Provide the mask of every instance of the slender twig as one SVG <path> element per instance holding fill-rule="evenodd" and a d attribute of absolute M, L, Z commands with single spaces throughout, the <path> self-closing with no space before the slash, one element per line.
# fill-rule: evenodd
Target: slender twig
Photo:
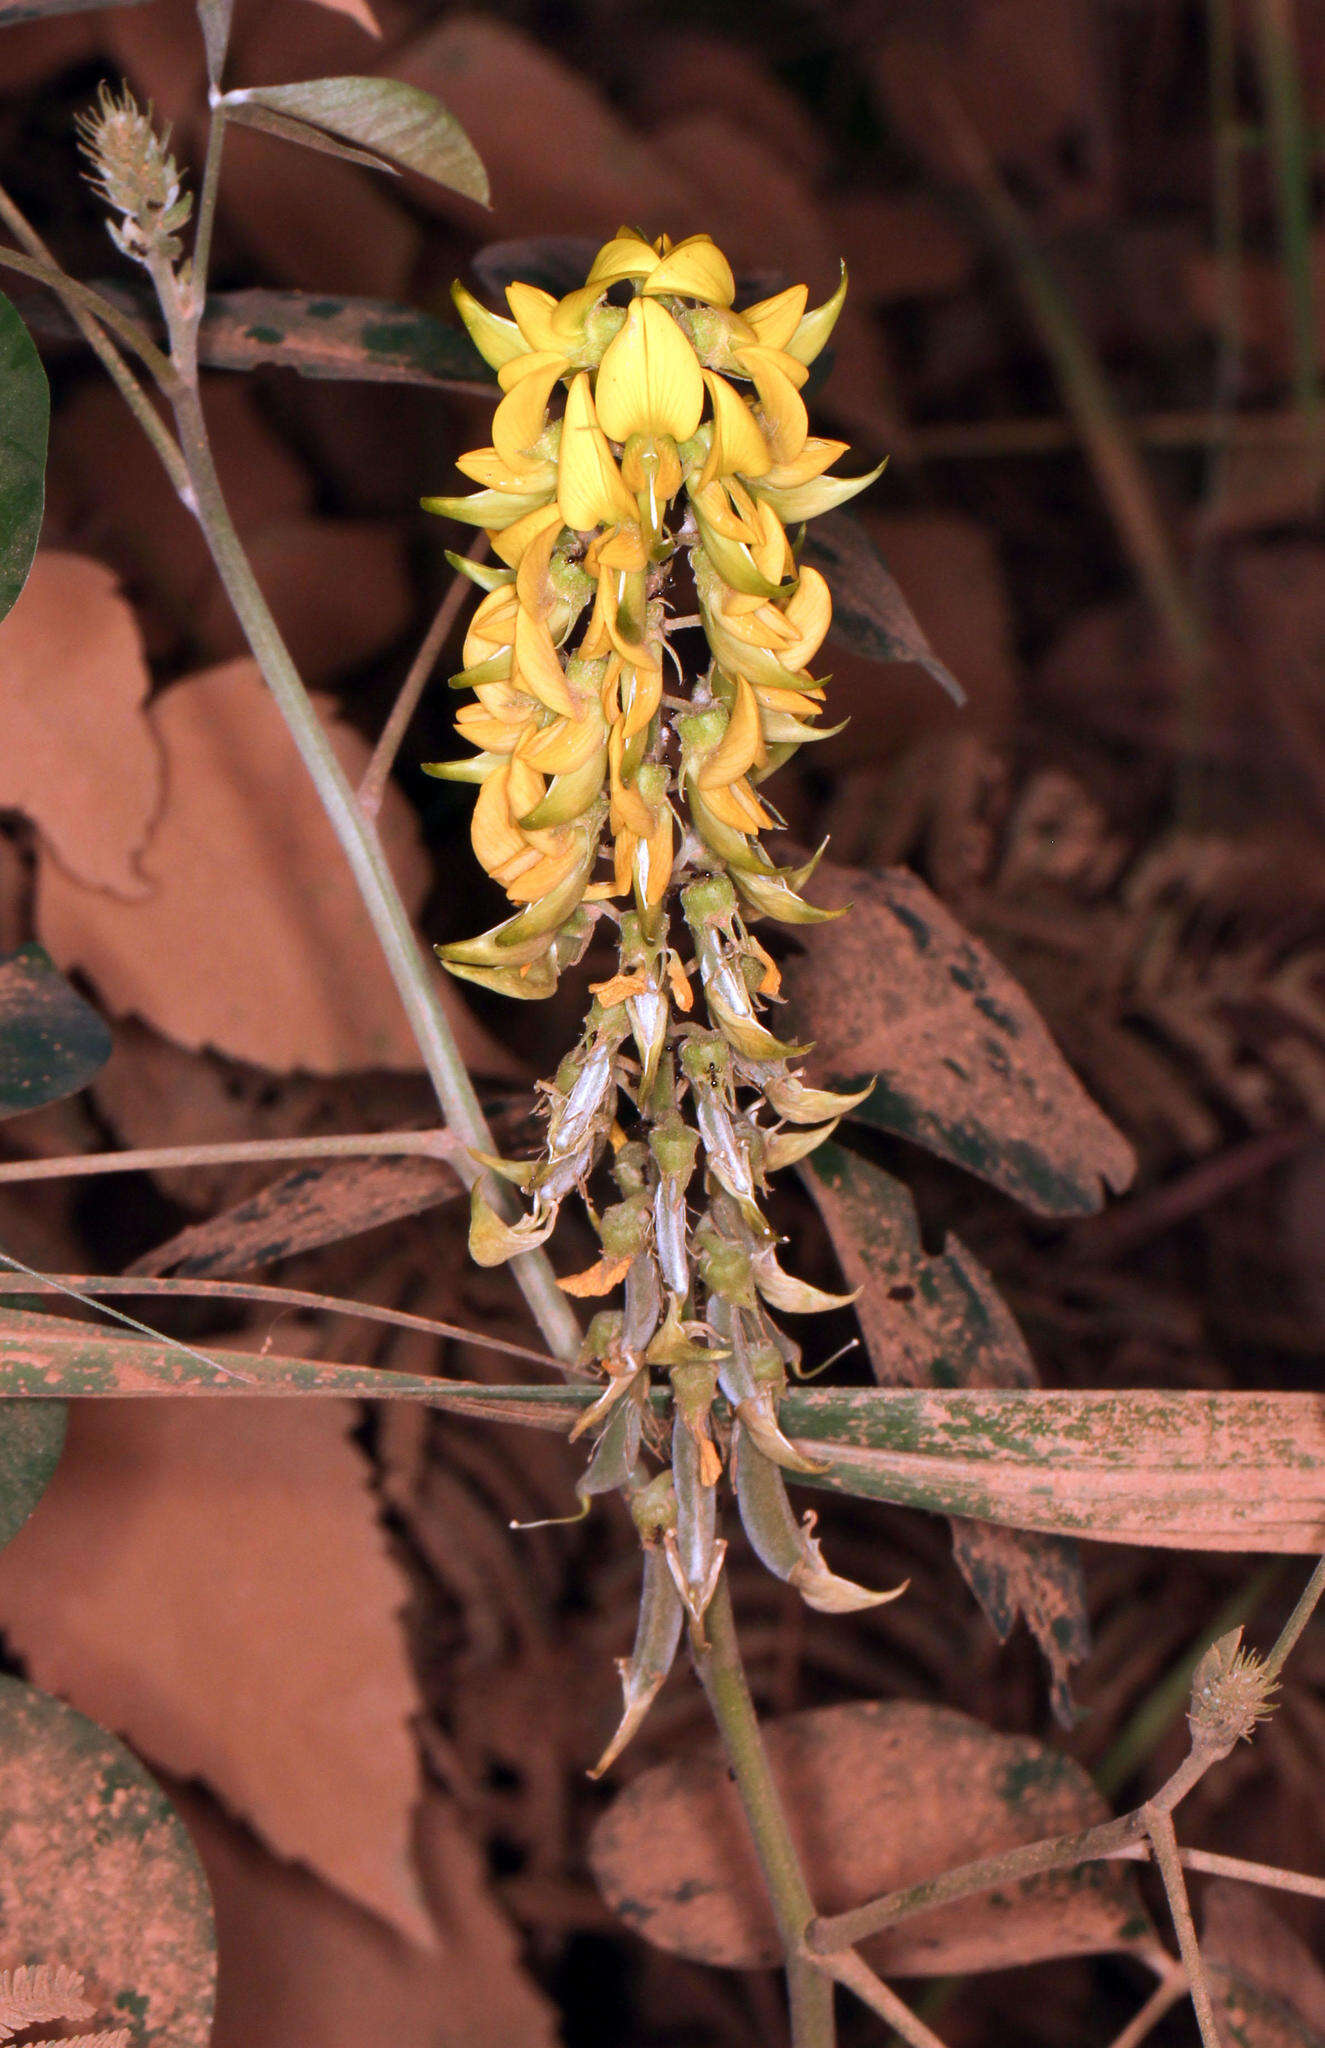
<path fill-rule="evenodd" d="M 371 819 L 377 819 L 394 761 L 424 690 L 471 585 L 464 573 L 456 574 L 403 682 L 391 712 L 374 749 L 358 789 L 359 808 Z M 487 534 L 481 531 L 466 555 L 475 562 L 485 559 L 489 546 Z"/>
<path fill-rule="evenodd" d="M 232 520 L 220 484 L 197 391 L 186 384 L 175 396 L 175 413 L 182 447 L 197 499 L 199 520 L 222 582 L 255 657 L 279 707 L 350 866 L 447 1121 L 466 1148 L 491 1154 L 495 1145 L 442 1004 L 435 974 L 429 973 L 372 820 L 363 814 L 259 587 Z M 551 1351 L 568 1361 L 577 1355 L 580 1338 L 579 1325 L 544 1253 L 534 1250 L 512 1261 L 512 1271 Z M 454 1163 L 467 1182 L 481 1177 L 480 1170 L 461 1153 Z"/>
<path fill-rule="evenodd" d="M 213 91 L 203 170 L 200 185 L 192 257 L 192 284 L 195 297 L 195 320 L 200 323 L 205 305 L 221 163 L 225 132 L 225 110 L 219 94 Z"/>
<path fill-rule="evenodd" d="M 822 1960 L 821 1968 L 837 1982 L 850 1991 L 870 2010 L 891 2024 L 895 2034 L 914 2048 L 945 2048 L 945 2044 L 865 1962 L 853 1949 Z"/>
<path fill-rule="evenodd" d="M 1148 1805 L 1145 1810 L 1147 1832 L 1153 1845 L 1155 1860 L 1163 1880 L 1175 1931 L 1188 1980 L 1188 1986 L 1205 2048 L 1223 2048 L 1188 1897 L 1172 1820 L 1169 1812 Z"/>
<path fill-rule="evenodd" d="M 167 1171 L 207 1165 L 244 1164 L 264 1161 L 400 1155 L 424 1156 L 444 1161 L 461 1171 L 462 1144 L 453 1130 L 445 1129 L 234 1141 L 150 1148 L 0 1163 L 0 1184 L 139 1171 Z"/>
<path fill-rule="evenodd" d="M 1289 1654 L 1295 1646 L 1325 1592 L 1325 1557 L 1317 1564 L 1272 1649 L 1264 1660 L 1264 1670 L 1270 1680 L 1277 1679 Z"/>
<path fill-rule="evenodd" d="M 1186 1971 L 1175 1963 L 1133 2018 L 1111 2042 L 1108 2048 L 1138 2048 L 1172 2007 L 1188 1992 Z"/>
<path fill-rule="evenodd" d="M 1319 1877 L 1241 1858 L 1180 1846 L 1178 1853 L 1183 1869 L 1202 1875 L 1216 1876 L 1309 1897 L 1325 1900 L 1325 1877 Z M 1148 1842 L 1137 1842 L 1117 1852 L 1117 1860 L 1147 1861 L 1151 1857 Z"/>
<path fill-rule="evenodd" d="M 285 1309 L 304 1309 L 373 1321 L 422 1334 L 472 1343 L 476 1347 L 560 1370 L 560 1362 L 546 1354 L 469 1327 L 353 1299 L 247 1281 L 175 1276 L 37 1274 L 30 1269 L 25 1275 L 24 1294 L 73 1292 L 97 1300 L 118 1295 L 213 1299 L 257 1303 Z"/>
<path fill-rule="evenodd" d="M 29 253 L 0 248 L 0 264 L 40 282 L 61 299 L 75 325 L 104 366 L 158 454 L 177 493 L 187 501 L 191 498 L 188 476 L 179 447 L 116 346 L 103 330 L 108 327 L 136 352 L 164 391 L 169 389 L 174 377 L 173 368 L 139 324 L 100 294 L 69 278 L 8 193 L 0 186 L 0 219 Z"/>
<path fill-rule="evenodd" d="M 784 1950 L 791 2015 L 793 2048 L 833 2048 L 836 2039 L 832 1982 L 802 1951 L 803 1933 L 814 1917 L 814 1906 L 763 1742 L 741 1657 L 725 1571 L 704 1616 L 704 1641 L 691 1640 L 697 1669 L 722 1739 L 752 1835 Z"/>

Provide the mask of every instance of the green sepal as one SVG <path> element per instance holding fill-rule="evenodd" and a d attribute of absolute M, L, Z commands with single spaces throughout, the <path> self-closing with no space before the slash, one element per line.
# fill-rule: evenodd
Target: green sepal
<path fill-rule="evenodd" d="M 486 592 L 513 584 L 516 580 L 514 571 L 497 562 L 481 562 L 451 550 L 445 550 L 445 560 L 457 571 Z"/>

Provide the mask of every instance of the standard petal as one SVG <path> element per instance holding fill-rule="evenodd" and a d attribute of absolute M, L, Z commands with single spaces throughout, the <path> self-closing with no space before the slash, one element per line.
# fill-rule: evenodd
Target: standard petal
<path fill-rule="evenodd" d="M 564 357 L 553 356 L 515 385 L 498 406 L 492 420 L 492 441 L 498 454 L 516 475 L 540 471 L 546 467 L 546 456 L 529 452 L 543 431 L 548 403 L 552 392 L 566 366 Z"/>
<path fill-rule="evenodd" d="M 702 490 L 715 480 L 737 474 L 753 477 L 762 476 L 771 466 L 771 458 L 765 438 L 748 405 L 724 378 L 706 369 L 702 374 L 712 402 L 714 416 L 711 446 L 697 488 Z"/>
<path fill-rule="evenodd" d="M 606 349 L 598 372 L 595 399 L 599 421 L 608 438 L 623 444 L 635 433 L 656 436 L 669 433 L 677 441 L 688 439 L 697 429 L 703 408 L 704 388 L 701 371 L 693 347 L 668 313 L 651 299 L 640 297 L 631 302 L 625 326 Z"/>
<path fill-rule="evenodd" d="M 558 476 L 558 502 L 565 525 L 584 532 L 620 520 L 633 521 L 637 516 L 637 506 L 624 484 L 595 410 L 588 374 L 582 372 L 574 379 L 567 401 L 560 448 Z"/>
<path fill-rule="evenodd" d="M 661 260 L 652 245 L 634 232 L 624 228 L 600 249 L 589 271 L 586 283 L 606 285 L 619 279 L 630 277 L 648 277 Z"/>
<path fill-rule="evenodd" d="M 742 311 L 741 317 L 753 328 L 760 344 L 781 350 L 786 348 L 804 313 L 808 295 L 807 289 L 803 284 L 791 287 Z"/>
<path fill-rule="evenodd" d="M 647 276 L 643 290 L 650 296 L 666 292 L 697 299 L 714 306 L 730 307 L 735 295 L 734 279 L 727 259 L 707 235 L 697 234 L 678 243 Z"/>

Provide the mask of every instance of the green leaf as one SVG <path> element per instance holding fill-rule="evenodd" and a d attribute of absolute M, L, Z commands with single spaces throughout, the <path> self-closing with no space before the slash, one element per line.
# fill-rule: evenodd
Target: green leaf
<path fill-rule="evenodd" d="M 944 1387 L 1034 1386 L 1036 1370 L 1015 1320 L 982 1266 L 955 1237 L 948 1237 L 942 1253 L 931 1257 L 923 1249 L 915 1207 L 906 1186 L 856 1154 L 828 1141 L 817 1148 L 803 1169 L 849 1284 L 859 1292 L 855 1307 L 875 1376 L 881 1384 Z M 1089 1652 L 1089 1627 L 1076 1548 L 1060 1538 L 956 1518 L 952 1523 L 955 1559 L 1001 1642 L 1006 1640 L 1023 1612 L 1052 1673 L 1055 1713 L 1069 1727 L 1075 1718 L 1068 1683 L 1071 1666 Z"/>
<path fill-rule="evenodd" d="M 50 404 L 46 377 L 32 339 L 14 306 L 0 294 L 0 620 L 10 612 L 25 583 L 35 555 L 42 522 Z"/>
<path fill-rule="evenodd" d="M 1325 1406 L 1315 1394 L 969 1389 L 955 1391 L 882 1389 L 791 1391 L 780 1402 L 779 1424 L 798 1447 L 826 1463 L 822 1474 L 793 1476 L 792 1482 L 1046 1533 L 1158 1547 L 1314 1555 L 1325 1549 Z"/>
<path fill-rule="evenodd" d="M 387 301 L 260 289 L 210 295 L 200 331 L 200 358 L 208 367 L 247 371 L 261 362 L 294 369 L 307 376 L 343 380 L 399 382 L 426 386 L 495 389 L 495 378 L 465 332 L 426 312 Z"/>
<path fill-rule="evenodd" d="M 964 689 L 935 654 L 925 634 L 865 530 L 847 514 L 836 510 L 816 517 L 800 550 L 800 562 L 816 567 L 828 580 L 833 600 L 832 636 L 856 653 L 879 662 L 913 662 L 923 667 L 959 706 L 967 700 Z"/>
<path fill-rule="evenodd" d="M 958 1712 L 913 1701 L 869 1701 L 820 1708 L 763 1723 L 764 1740 L 818 1911 L 836 1914 L 960 1864 L 1106 1820 L 1109 1811 L 1080 1765 L 1025 1737 L 998 1734 Z M 777 1930 L 726 1760 L 712 1743 L 636 1777 L 593 1828 L 589 1855 L 597 1883 L 614 1912 L 656 1946 L 703 1963 L 731 1968 L 769 1967 L 782 1957 Z M 1154 1938 L 1131 1872 L 1097 1862 L 915 1915 L 862 1945 L 871 1966 L 890 1975 L 966 1974 L 1076 1954 L 1146 1948 Z"/>
<path fill-rule="evenodd" d="M 66 1403 L 58 1401 L 0 1400 L 0 1547 L 9 1542 L 35 1508 L 55 1470 L 64 1446 L 67 1415 Z"/>
<path fill-rule="evenodd" d="M 255 103 L 237 102 L 228 106 L 227 117 L 232 121 L 261 133 L 374 170 L 394 174 L 394 166 L 380 155 L 340 140 L 332 134 L 289 115 Z"/>
<path fill-rule="evenodd" d="M 486 206 L 490 197 L 485 168 L 460 124 L 433 95 L 403 82 L 367 76 L 346 76 L 283 86 L 243 88 L 225 95 L 221 103 L 230 112 L 249 106 L 265 107 L 369 149 L 391 164 L 414 170 Z"/>
<path fill-rule="evenodd" d="M 826 902 L 853 904 L 851 916 L 806 930 L 785 978 L 796 1036 L 817 1044 L 809 1068 L 816 1082 L 850 1092 L 877 1078 L 876 1086 L 851 1117 L 900 1134 L 984 1178 L 1042 1215 L 1089 1213 L 1101 1207 L 1102 1182 L 1121 1190 L 1135 1171 L 1133 1150 L 1074 1077 L 1024 991 L 978 940 L 970 936 L 917 877 L 900 868 L 871 873 L 822 864 L 814 889 Z"/>
<path fill-rule="evenodd" d="M 86 2032 L 128 2027 L 133 2048 L 207 2048 L 214 2004 L 216 1965 L 215 1932 L 207 1884 L 189 1836 L 157 1785 L 121 1742 L 62 1702 L 12 1678 L 0 1676 L 0 1920 L 8 1957 L 87 1973 L 85 1992 L 94 2008 Z"/>
<path fill-rule="evenodd" d="M 112 1050 L 111 1034 L 99 1014 L 77 994 L 39 945 L 31 944 L 0 960 L 0 1116 L 10 1116 L 44 1106 L 82 1089 L 104 1066 Z"/>

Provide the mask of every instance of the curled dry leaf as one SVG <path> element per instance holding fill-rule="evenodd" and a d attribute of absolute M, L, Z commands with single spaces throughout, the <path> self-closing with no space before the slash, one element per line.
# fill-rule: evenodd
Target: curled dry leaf
<path fill-rule="evenodd" d="M 38 930 L 58 963 L 86 970 L 113 1011 L 136 1013 L 184 1046 L 208 1046 L 267 1069 L 330 1073 L 365 1067 L 412 1068 L 420 1064 L 417 1049 L 346 862 L 274 702 L 252 661 L 236 661 L 176 683 L 158 699 L 151 716 L 166 762 L 166 802 L 141 864 L 151 893 L 130 904 L 81 886 L 47 857 L 41 861 L 37 907 Z M 380 821 L 384 843 L 408 908 L 418 910 L 429 873 L 412 816 L 401 794 L 388 790 Z M 493 1049 L 452 988 L 441 991 L 467 1064 L 484 1071 Z M 328 716 L 329 735 L 351 781 L 363 772 L 369 751 L 360 736 Z"/>
<path fill-rule="evenodd" d="M 138 861 L 160 803 L 162 778 L 159 750 L 142 708 L 151 687 L 135 617 L 110 569 L 78 554 L 41 552 L 0 637 L 0 806 L 21 811 L 40 827 L 45 848 L 86 887 L 137 899 L 146 891 Z"/>
<path fill-rule="evenodd" d="M 1094 1211 L 1102 1203 L 1102 1182 L 1117 1191 L 1127 1184 L 1136 1166 L 1131 1147 L 1076 1081 L 1023 990 L 980 942 L 969 936 L 917 876 L 896 867 L 875 873 L 821 864 L 810 892 L 820 903 L 853 905 L 853 915 L 807 929 L 785 979 L 797 1037 L 816 1041 L 809 1071 L 817 1082 L 849 1093 L 878 1077 L 872 1092 L 852 1116 L 907 1137 L 989 1181 L 1040 1214 L 1060 1215 Z"/>
<path fill-rule="evenodd" d="M 816 1149 L 804 1171 L 850 1285 L 860 1290 L 855 1306 L 877 1381 L 918 1386 L 1034 1386 L 1038 1376 L 1017 1324 L 984 1269 L 954 1236 L 934 1258 L 924 1253 L 914 1204 L 905 1186 L 864 1159 L 829 1141 Z M 1002 1642 L 1023 1612 L 1051 1669 L 1056 1716 L 1070 1727 L 1073 1713 L 1068 1681 L 1071 1666 L 1089 1654 L 1089 1628 L 1079 1562 L 1073 1545 L 1050 1536 L 957 1518 L 952 1524 L 955 1560 Z"/>
<path fill-rule="evenodd" d="M 221 1214 L 181 1232 L 133 1264 L 134 1273 L 221 1276 L 248 1272 L 288 1257 L 423 1212 L 460 1193 L 463 1186 L 453 1168 L 438 1160 L 408 1156 L 379 1158 L 350 1158 L 307 1162 Z"/>
<path fill-rule="evenodd" d="M 68 1448 L 40 1512 L 0 1557 L 0 1618 L 36 1679 L 123 1732 L 152 1759 L 180 1776 L 201 1776 L 283 1856 L 297 1858 L 419 1942 L 432 1938 L 408 1856 L 418 1775 L 407 1722 L 419 1706 L 397 1619 L 407 1591 L 387 1553 L 362 1457 L 347 1435 L 354 1413 L 342 1403 L 197 1405 L 167 1402 L 77 1404 L 71 1419 Z"/>
<path fill-rule="evenodd" d="M 1200 1941 L 1216 2003 L 1216 2013 L 1223 2039 L 1233 2048 L 1320 2048 L 1325 2041 L 1325 1973 L 1306 1945 L 1253 1886 L 1220 1880 L 1205 1886 Z"/>
<path fill-rule="evenodd" d="M 766 1746 L 819 1912 L 840 1912 L 974 1858 L 1108 1818 L 1104 1803 L 1079 1765 L 1026 1738 L 1000 1735 L 949 1709 L 898 1701 L 853 1703 L 798 1714 L 764 1724 Z M 595 1876 L 612 1910 L 655 1945 L 703 1962 L 734 1968 L 768 1967 L 782 1954 L 735 1788 L 718 1753 L 706 1751 L 647 1770 L 621 1794 L 593 1831 L 590 1854 Z M 959 1973 L 1146 1944 L 1151 1928 L 1130 1873 L 1098 1863 L 932 1910 L 863 1945 L 875 1968 L 907 1975 Z"/>
<path fill-rule="evenodd" d="M 0 1677 L 0 1940 L 9 1963 L 35 1959 L 82 1973 L 84 1996 L 106 2029 L 130 2023 L 135 2048 L 208 2048 L 215 1984 L 215 1940 L 206 1881 L 183 1825 L 140 1763 L 111 1735 L 65 1704 L 9 1677 Z"/>
<path fill-rule="evenodd" d="M 197 1791 L 180 1791 L 179 1804 L 204 1862 L 215 1899 L 221 1964 L 213 2048 L 299 2048 L 365 2048 L 369 2043 L 408 2048 L 553 2048 L 558 2036 L 551 2008 L 520 1967 L 515 1933 L 490 1891 L 477 1850 L 465 1839 L 451 1810 L 434 1795 L 425 1806 L 420 1827 L 420 1857 L 438 1925 L 437 1953 L 425 1954 L 304 1871 L 279 1863 Z"/>

